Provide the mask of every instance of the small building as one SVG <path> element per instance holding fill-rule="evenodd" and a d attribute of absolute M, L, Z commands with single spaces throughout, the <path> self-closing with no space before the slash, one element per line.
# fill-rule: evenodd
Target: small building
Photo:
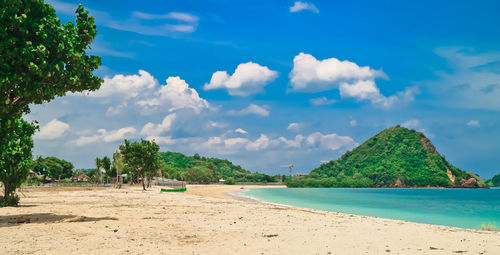
<path fill-rule="evenodd" d="M 81 175 L 78 175 L 76 179 L 77 179 L 77 182 L 88 182 L 88 181 L 90 177 L 84 174 L 79 174 Z"/>
<path fill-rule="evenodd" d="M 219 183 L 222 184 L 224 184 L 225 181 L 222 177 L 220 180 L 219 178 Z"/>

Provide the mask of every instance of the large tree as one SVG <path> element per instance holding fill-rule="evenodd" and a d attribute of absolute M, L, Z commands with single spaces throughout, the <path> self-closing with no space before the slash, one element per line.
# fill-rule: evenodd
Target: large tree
<path fill-rule="evenodd" d="M 133 177 L 140 177 L 143 185 L 143 190 L 146 190 L 145 181 L 146 176 L 147 177 L 155 176 L 160 168 L 159 154 L 158 156 L 159 146 L 154 141 L 150 141 L 141 139 L 141 142 L 135 142 L 131 143 L 127 140 L 124 140 L 124 144 L 119 147 L 120 151 L 123 156 L 123 160 L 128 166 Z"/>
<path fill-rule="evenodd" d="M 70 21 L 66 24 L 62 24 L 56 15 L 54 8 L 40 0 L 0 0 L 0 147 L 6 148 L 16 142 L 12 137 L 26 137 L 33 134 L 26 129 L 24 134 L 15 134 L 21 122 L 27 124 L 21 118 L 23 114 L 30 113 L 29 104 L 40 104 L 51 100 L 58 96 L 63 96 L 68 92 L 92 91 L 99 88 L 102 80 L 92 74 L 100 64 L 100 57 L 88 55 L 86 51 L 98 32 L 93 19 L 81 5 L 76 10 L 76 24 Z M 11 171 L 20 167 L 20 165 L 4 165 L 0 171 Z M 5 158 L 0 158 L 0 161 L 10 164 L 18 163 Z M 2 178 L 0 181 L 4 183 L 8 180 Z M 8 154 L 2 153 L 2 157 Z"/>
<path fill-rule="evenodd" d="M 42 158 L 44 157 L 39 157 L 35 160 L 33 168 L 36 173 L 47 176 L 53 179 L 63 179 L 72 177 L 73 173 L 74 167 L 72 163 L 65 160 L 54 157 L 50 157 Z"/>

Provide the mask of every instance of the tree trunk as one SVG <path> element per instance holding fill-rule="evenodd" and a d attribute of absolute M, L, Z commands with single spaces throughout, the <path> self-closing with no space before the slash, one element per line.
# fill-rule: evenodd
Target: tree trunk
<path fill-rule="evenodd" d="M 3 183 L 4 187 L 4 193 L 3 202 L 7 204 L 3 204 L 13 206 L 18 205 L 16 204 L 11 204 L 12 198 L 14 195 L 15 197 L 15 187 L 13 188 L 8 181 L 4 181 Z"/>
<path fill-rule="evenodd" d="M 146 176 L 142 176 L 142 182 L 143 190 L 146 190 L 145 183 L 145 179 L 144 181 L 145 177 Z"/>

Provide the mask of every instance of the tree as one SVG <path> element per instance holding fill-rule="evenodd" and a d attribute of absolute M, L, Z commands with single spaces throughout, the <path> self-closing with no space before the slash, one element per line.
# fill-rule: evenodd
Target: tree
<path fill-rule="evenodd" d="M 105 178 L 107 181 L 112 174 L 111 171 L 112 170 L 111 165 L 111 161 L 109 157 L 105 156 L 101 159 L 101 161 L 102 167 L 105 172 Z"/>
<path fill-rule="evenodd" d="M 15 193 L 16 188 L 20 186 L 27 178 L 32 164 L 32 153 L 33 141 L 31 137 L 34 133 L 36 129 L 33 125 L 20 118 L 15 121 L 16 128 L 11 132 L 5 140 L 10 142 L 8 143 L 0 143 L 0 179 L 3 183 L 4 187 L 4 196 L 0 198 L 0 206 L 14 206 L 18 204 L 19 199 Z"/>
<path fill-rule="evenodd" d="M 113 155 L 113 167 L 115 170 L 116 176 L 117 178 L 116 179 L 115 188 L 121 188 L 121 175 L 123 172 L 125 166 L 122 154 L 118 151 L 116 151 Z"/>
<path fill-rule="evenodd" d="M 76 24 L 70 21 L 66 24 L 61 24 L 52 6 L 39 0 L 0 0 L 0 131 L 0 147 L 5 148 L 16 146 L 24 152 L 31 152 L 31 148 L 27 148 L 33 142 L 28 142 L 27 135 L 33 135 L 35 129 L 34 124 L 30 124 L 21 119 L 22 115 L 30 112 L 29 104 L 40 104 L 51 100 L 58 96 L 63 96 L 68 92 L 94 91 L 99 88 L 102 80 L 92 74 L 100 65 L 100 57 L 89 55 L 85 52 L 97 34 L 97 30 L 93 19 L 81 5 L 76 10 Z M 23 176 L 17 175 L 26 171 L 16 172 L 25 167 L 23 159 L 11 160 L 8 152 L 2 151 L 0 161 L 4 164 L 1 170 L 4 174 L 0 181 L 12 185 L 27 177 L 28 172 Z M 5 176 L 18 176 L 19 180 L 4 179 Z M 9 173 L 5 171 L 14 171 Z"/>
<path fill-rule="evenodd" d="M 44 157 L 39 157 L 35 160 L 33 169 L 36 173 L 47 176 L 53 179 L 62 179 L 69 178 L 73 176 L 73 171 L 74 167 L 72 163 L 65 160 L 54 157 L 50 157 L 42 158 Z"/>
<path fill-rule="evenodd" d="M 96 170 L 95 179 L 96 183 L 101 183 L 102 179 L 102 175 L 103 163 L 101 158 L 97 157 L 95 159 Z"/>
<path fill-rule="evenodd" d="M 141 142 L 135 142 L 131 143 L 127 140 L 124 140 L 124 144 L 119 147 L 121 153 L 124 161 L 130 169 L 131 174 L 135 177 L 140 177 L 142 182 L 143 190 L 146 190 L 145 182 L 145 178 L 154 176 L 160 168 L 160 163 L 158 155 L 159 147 L 154 141 L 150 141 L 141 139 Z"/>

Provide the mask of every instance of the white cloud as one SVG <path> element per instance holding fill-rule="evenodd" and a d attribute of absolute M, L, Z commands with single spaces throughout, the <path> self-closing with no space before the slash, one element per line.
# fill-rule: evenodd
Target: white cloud
<path fill-rule="evenodd" d="M 414 100 L 414 95 L 418 93 L 417 88 L 406 88 L 404 92 L 399 92 L 394 95 L 387 97 L 381 94 L 379 89 L 376 85 L 375 78 L 387 78 L 387 76 L 382 70 L 375 70 L 367 66 L 358 66 L 356 63 L 345 60 L 341 61 L 335 58 L 331 58 L 322 60 L 318 60 L 310 54 L 301 53 L 294 58 L 294 66 L 289 75 L 291 87 L 291 90 L 301 92 L 318 92 L 338 88 L 342 98 L 353 98 L 359 101 L 364 100 L 368 100 L 373 104 L 385 108 L 389 108 L 396 104 L 401 103 L 409 102 Z M 326 98 L 320 98 L 310 102 L 318 104 L 329 103 Z"/>
<path fill-rule="evenodd" d="M 328 99 L 328 98 L 323 96 L 323 97 L 316 98 L 310 99 L 310 103 L 313 105 L 330 105 L 335 103 L 337 101 L 333 99 Z"/>
<path fill-rule="evenodd" d="M 145 125 L 142 129 L 140 133 L 142 134 L 140 135 L 153 136 L 157 136 L 168 131 L 172 128 L 172 125 L 176 118 L 176 113 L 173 113 L 168 115 L 164 118 L 160 124 L 155 124 L 150 122 L 146 124 Z"/>
<path fill-rule="evenodd" d="M 248 132 L 240 128 L 238 128 L 236 129 L 235 130 L 236 133 L 244 134 L 248 134 Z"/>
<path fill-rule="evenodd" d="M 106 114 L 105 115 L 109 117 L 110 116 L 118 115 L 123 114 L 128 105 L 125 101 L 123 102 L 117 106 L 111 106 L 106 110 Z"/>
<path fill-rule="evenodd" d="M 269 112 L 266 108 L 266 106 L 260 106 L 253 104 L 252 104 L 247 107 L 243 109 L 238 111 L 232 110 L 228 111 L 228 114 L 233 115 L 249 115 L 253 114 L 258 116 L 267 117 L 268 117 L 270 113 Z"/>
<path fill-rule="evenodd" d="M 158 85 L 158 81 L 151 75 L 147 72 L 143 70 L 139 70 L 139 75 L 125 75 L 119 74 L 112 77 L 113 78 L 106 77 L 103 79 L 104 81 L 99 90 L 90 92 L 76 93 L 76 95 L 87 95 L 93 97 L 112 97 L 133 98 L 137 97 L 145 91 L 150 90 L 154 88 Z"/>
<path fill-rule="evenodd" d="M 480 122 L 477 120 L 471 120 L 467 122 L 467 126 L 474 127 L 480 127 Z"/>
<path fill-rule="evenodd" d="M 295 122 L 291 123 L 290 123 L 287 128 L 287 130 L 289 130 L 298 131 L 300 127 L 300 124 Z"/>
<path fill-rule="evenodd" d="M 136 129 L 132 127 L 126 127 L 122 128 L 108 132 L 104 129 L 99 129 L 96 134 L 89 136 L 81 136 L 77 139 L 72 142 L 78 146 L 83 146 L 91 143 L 95 143 L 100 141 L 107 142 L 113 142 L 133 137 L 136 133 Z"/>
<path fill-rule="evenodd" d="M 209 84 L 207 82 L 204 86 L 204 90 L 210 90 L 223 88 L 227 89 L 229 94 L 235 96 L 246 96 L 262 92 L 265 86 L 277 78 L 278 72 L 271 70 L 267 67 L 251 62 L 243 63 L 238 65 L 234 73 L 230 75 L 225 71 L 218 71 L 213 74 Z"/>
<path fill-rule="evenodd" d="M 319 13 L 319 9 L 312 3 L 305 2 L 299 1 L 294 2 L 294 5 L 289 8 L 289 11 L 292 13 L 303 11 L 307 10 L 315 13 Z"/>
<path fill-rule="evenodd" d="M 351 137 L 347 136 L 340 136 L 334 133 L 330 134 L 325 134 L 324 136 L 321 132 L 316 132 L 311 134 L 306 138 L 306 141 L 307 145 L 311 146 L 315 146 L 319 145 L 323 148 L 331 150 L 337 150 L 341 148 L 349 146 L 353 146 L 355 143 L 353 139 Z"/>
<path fill-rule="evenodd" d="M 294 140 L 289 140 L 284 137 L 281 137 L 279 138 L 281 142 L 285 143 L 287 147 L 298 148 L 300 148 L 303 140 L 304 140 L 305 137 L 304 136 L 299 134 L 298 136 L 297 134 Z"/>
<path fill-rule="evenodd" d="M 259 138 L 254 141 L 249 141 L 245 148 L 248 150 L 252 150 L 256 151 L 268 148 L 271 142 L 269 138 L 266 135 L 262 134 L 261 134 Z"/>
<path fill-rule="evenodd" d="M 294 65 L 292 70 L 289 76 L 292 90 L 297 91 L 318 92 L 332 89 L 337 87 L 340 82 L 344 82 L 375 79 L 377 77 L 387 77 L 383 71 L 375 70 L 367 66 L 360 67 L 355 63 L 347 60 L 341 61 L 335 58 L 331 58 L 322 60 L 317 60 L 314 56 L 307 54 L 301 52 L 299 55 L 295 56 L 293 61 Z"/>
<path fill-rule="evenodd" d="M 250 139 L 237 137 L 238 138 L 232 138 L 224 139 L 224 141 L 223 142 L 226 148 L 226 149 L 236 152 L 235 150 L 239 149 L 245 146 L 249 141 L 249 140 Z"/>
<path fill-rule="evenodd" d="M 44 126 L 40 128 L 40 132 L 38 132 L 35 136 L 35 138 L 40 139 L 44 139 L 49 140 L 58 138 L 64 135 L 64 133 L 70 129 L 70 127 L 67 123 L 60 121 L 56 119 L 53 119 Z"/>
<path fill-rule="evenodd" d="M 186 108 L 194 110 L 196 113 L 200 113 L 201 110 L 209 108 L 209 104 L 206 100 L 201 98 L 196 90 L 192 88 L 189 88 L 188 84 L 178 76 L 176 77 L 168 77 L 166 81 L 167 84 L 160 87 L 156 94 L 156 96 L 143 100 L 136 102 L 141 106 L 152 109 L 156 109 L 160 107 L 169 107 L 169 112 L 171 112 L 180 109 Z"/>
<path fill-rule="evenodd" d="M 93 98 L 102 98 L 101 103 L 107 104 L 111 104 L 106 111 L 106 116 L 110 116 L 122 114 L 132 107 L 138 107 L 141 112 L 146 113 L 151 113 L 158 110 L 171 112 L 182 109 L 191 109 L 198 114 L 205 109 L 209 109 L 210 105 L 205 99 L 201 98 L 196 90 L 190 87 L 186 82 L 179 77 L 168 77 L 166 80 L 166 85 L 160 85 L 158 81 L 150 74 L 143 70 L 139 70 L 139 75 L 124 75 L 120 74 L 116 75 L 111 78 L 105 76 L 104 81 L 99 90 L 90 92 L 76 93 L 72 95 L 82 96 L 87 95 Z"/>

